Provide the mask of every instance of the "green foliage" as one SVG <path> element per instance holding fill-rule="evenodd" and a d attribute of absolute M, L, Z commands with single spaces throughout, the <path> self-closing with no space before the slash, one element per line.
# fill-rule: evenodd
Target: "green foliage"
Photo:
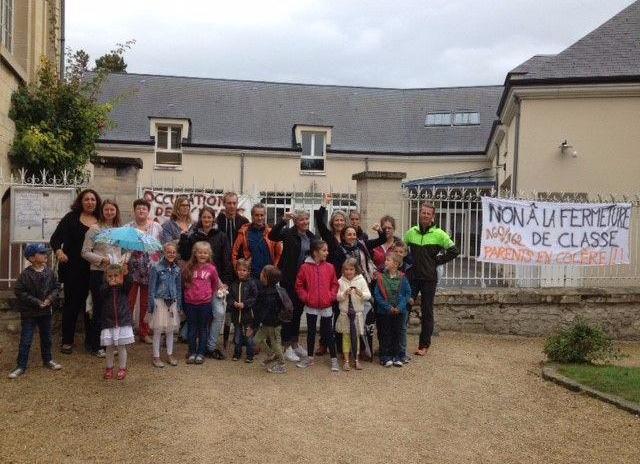
<path fill-rule="evenodd" d="M 560 331 L 556 334 L 549 337 L 545 342 L 544 351 L 550 361 L 561 363 L 582 363 L 605 362 L 619 357 L 619 353 L 614 347 L 612 339 L 604 333 L 602 329 L 588 325 L 584 320 L 578 319 L 574 325 Z"/>
<path fill-rule="evenodd" d="M 122 56 L 116 53 L 112 52 L 106 54 L 95 60 L 96 69 L 104 69 L 110 72 L 126 72 L 127 65 L 124 60 Z"/>
<path fill-rule="evenodd" d="M 22 86 L 12 94 L 9 115 L 16 125 L 16 132 L 9 156 L 14 168 L 25 169 L 28 175 L 37 175 L 43 170 L 60 177 L 64 171 L 70 176 L 84 176 L 86 166 L 91 156 L 95 154 L 95 144 L 104 130 L 112 125 L 109 115 L 116 101 L 102 103 L 99 99 L 101 86 L 108 74 L 108 69 L 99 69 L 88 75 L 87 65 L 90 58 L 82 49 L 68 55 L 65 78 L 59 78 L 55 64 L 48 59 L 43 57 L 35 80 L 26 86 Z M 111 52 L 120 55 L 132 45 L 130 41 Z"/>

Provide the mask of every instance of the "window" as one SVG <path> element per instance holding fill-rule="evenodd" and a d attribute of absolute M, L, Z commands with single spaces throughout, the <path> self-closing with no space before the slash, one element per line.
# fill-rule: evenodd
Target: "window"
<path fill-rule="evenodd" d="M 13 0 L 0 0 L 0 41 L 8 51 L 12 52 L 13 26 Z"/>
<path fill-rule="evenodd" d="M 177 166 L 182 166 L 182 126 L 158 125 L 156 127 L 156 165 Z"/>
<path fill-rule="evenodd" d="M 302 134 L 302 139 L 301 143 L 302 147 L 302 153 L 300 167 L 301 171 L 307 172 L 311 171 L 316 172 L 324 172 L 325 168 L 325 138 L 326 134 L 323 132 L 318 132 L 304 131 Z"/>
<path fill-rule="evenodd" d="M 451 113 L 428 113 L 425 122 L 425 126 L 451 126 Z"/>
<path fill-rule="evenodd" d="M 457 112 L 454 116 L 454 120 L 453 125 L 479 125 L 479 112 Z"/>

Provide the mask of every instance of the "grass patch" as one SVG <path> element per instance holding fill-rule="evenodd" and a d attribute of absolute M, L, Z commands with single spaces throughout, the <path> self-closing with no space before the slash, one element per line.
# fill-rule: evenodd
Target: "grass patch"
<path fill-rule="evenodd" d="M 582 384 L 593 388 L 602 392 L 612 394 L 633 402 L 640 404 L 640 368 L 621 367 L 609 365 L 603 366 L 584 364 L 571 364 L 558 367 L 558 372 Z"/>

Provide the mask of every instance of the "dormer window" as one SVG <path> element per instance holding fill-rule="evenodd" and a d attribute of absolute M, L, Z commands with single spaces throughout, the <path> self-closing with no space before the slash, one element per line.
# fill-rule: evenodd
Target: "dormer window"
<path fill-rule="evenodd" d="M 176 169 L 181 167 L 183 163 L 182 156 L 182 145 L 183 141 L 188 135 L 189 124 L 188 120 L 179 120 L 157 119 L 151 119 L 151 132 L 155 139 L 155 167 L 159 169 Z"/>
<path fill-rule="evenodd" d="M 296 143 L 301 147 L 300 170 L 301 173 L 314 174 L 324 174 L 325 170 L 326 154 L 326 149 L 331 143 L 331 128 L 320 126 L 307 126 L 295 125 L 294 130 Z"/>

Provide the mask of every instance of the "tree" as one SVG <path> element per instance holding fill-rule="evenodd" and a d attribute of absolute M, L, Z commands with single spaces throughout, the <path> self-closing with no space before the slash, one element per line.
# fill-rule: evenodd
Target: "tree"
<path fill-rule="evenodd" d="M 109 71 L 102 67 L 91 73 L 86 72 L 89 58 L 85 51 L 79 50 L 74 53 L 69 53 L 64 80 L 59 78 L 55 64 L 43 56 L 35 81 L 25 86 L 22 86 L 12 94 L 9 115 L 15 124 L 16 130 L 9 157 L 13 167 L 26 170 L 29 175 L 39 175 L 42 170 L 59 177 L 65 172 L 70 176 L 86 176 L 86 164 L 95 153 L 95 145 L 102 132 L 113 124 L 108 115 L 117 101 L 103 102 L 99 100 L 101 87 Z M 133 42 L 128 42 L 113 51 L 120 57 Z"/>
<path fill-rule="evenodd" d="M 122 56 L 112 52 L 106 54 L 95 60 L 96 70 L 100 69 L 104 69 L 110 72 L 117 72 L 126 73 L 127 64 L 125 62 Z"/>

